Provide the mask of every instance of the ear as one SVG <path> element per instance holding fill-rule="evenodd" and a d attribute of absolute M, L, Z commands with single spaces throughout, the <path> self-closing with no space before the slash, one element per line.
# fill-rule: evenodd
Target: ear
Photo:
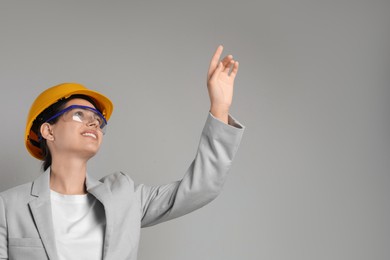
<path fill-rule="evenodd" d="M 54 137 L 53 132 L 52 125 L 51 125 L 48 123 L 43 123 L 40 128 L 40 132 L 42 137 L 43 138 L 49 141 L 54 141 Z"/>

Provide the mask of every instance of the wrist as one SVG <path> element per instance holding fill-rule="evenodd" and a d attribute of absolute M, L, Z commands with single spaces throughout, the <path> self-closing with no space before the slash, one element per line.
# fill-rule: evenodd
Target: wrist
<path fill-rule="evenodd" d="M 218 119 L 227 124 L 228 124 L 228 120 L 229 110 L 228 108 L 215 107 L 211 107 L 210 112 L 214 117 Z"/>

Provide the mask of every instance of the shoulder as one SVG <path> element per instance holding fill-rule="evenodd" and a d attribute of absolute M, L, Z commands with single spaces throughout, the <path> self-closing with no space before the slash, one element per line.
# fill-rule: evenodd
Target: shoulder
<path fill-rule="evenodd" d="M 124 188 L 134 187 L 134 183 L 130 176 L 120 171 L 110 174 L 105 176 L 99 180 L 101 182 L 112 190 L 116 190 Z"/>
<path fill-rule="evenodd" d="M 0 193 L 0 198 L 6 202 L 11 203 L 15 201 L 21 200 L 25 200 L 29 198 L 30 198 L 32 185 L 32 182 L 31 182 L 20 185 L 19 185 L 4 191 Z"/>
<path fill-rule="evenodd" d="M 113 173 L 112 173 L 103 177 L 99 180 L 100 182 L 110 184 L 108 183 L 113 183 L 125 181 L 132 181 L 128 174 L 118 171 Z"/>

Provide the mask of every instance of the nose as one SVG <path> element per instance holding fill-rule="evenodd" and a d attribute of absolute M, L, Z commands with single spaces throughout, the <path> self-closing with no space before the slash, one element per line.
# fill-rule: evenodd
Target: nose
<path fill-rule="evenodd" d="M 96 128 L 100 127 L 99 125 L 99 121 L 93 116 L 92 116 L 87 119 L 89 119 L 87 123 L 88 126 L 92 126 Z"/>

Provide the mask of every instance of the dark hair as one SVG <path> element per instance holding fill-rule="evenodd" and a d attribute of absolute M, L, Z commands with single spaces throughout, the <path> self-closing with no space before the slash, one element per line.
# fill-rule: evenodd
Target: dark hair
<path fill-rule="evenodd" d="M 47 122 L 45 121 L 63 109 L 68 101 L 77 98 L 83 99 L 88 101 L 93 104 L 97 110 L 98 108 L 95 100 L 88 96 L 79 94 L 75 94 L 67 98 L 60 99 L 55 103 L 46 108 L 43 112 L 40 113 L 33 123 L 31 129 L 39 138 L 37 142 L 30 140 L 33 145 L 40 148 L 43 159 L 42 168 L 44 172 L 50 167 L 52 163 L 52 159 L 50 151 L 46 141 L 47 140 L 41 137 L 40 128 L 43 123 Z M 58 121 L 59 117 L 52 119 L 46 123 L 54 124 Z"/>

